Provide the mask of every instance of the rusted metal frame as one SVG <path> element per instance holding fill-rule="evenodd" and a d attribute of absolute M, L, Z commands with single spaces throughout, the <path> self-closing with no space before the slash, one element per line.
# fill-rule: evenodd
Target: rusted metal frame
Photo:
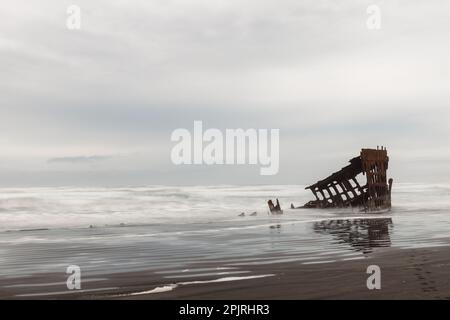
<path fill-rule="evenodd" d="M 387 179 L 386 172 L 388 165 L 387 151 L 384 148 L 376 150 L 368 149 L 362 149 L 359 157 L 352 158 L 349 165 L 334 173 L 328 177 L 306 188 L 312 191 L 316 199 L 316 206 L 322 207 L 325 206 L 331 206 L 362 205 L 366 207 L 381 207 L 390 205 L 390 187 L 388 187 L 386 180 Z M 366 176 L 367 183 L 362 187 L 356 177 L 361 173 Z M 322 195 L 323 199 L 319 199 L 319 193 Z"/>

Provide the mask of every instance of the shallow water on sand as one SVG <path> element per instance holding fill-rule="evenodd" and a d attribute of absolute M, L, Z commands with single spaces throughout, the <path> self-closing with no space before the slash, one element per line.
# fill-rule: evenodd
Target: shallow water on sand
<path fill-rule="evenodd" d="M 42 273 L 64 273 L 68 265 L 80 265 L 85 277 L 101 277 L 112 273 L 151 270 L 168 281 L 182 280 L 186 277 L 202 280 L 212 277 L 252 277 L 242 266 L 297 262 L 303 264 L 319 264 L 344 260 L 363 259 L 375 250 L 393 248 L 433 247 L 450 245 L 450 185 L 399 184 L 395 188 L 392 211 L 381 214 L 366 214 L 350 209 L 342 210 L 286 209 L 283 215 L 269 216 L 264 205 L 268 199 L 278 197 L 283 207 L 288 208 L 291 202 L 299 205 L 309 200 L 309 194 L 300 186 L 198 187 L 156 187 L 87 189 L 60 188 L 4 189 L 0 193 L 0 277 L 4 279 Z M 247 215 L 237 217 L 243 210 Z M 249 216 L 256 210 L 257 215 Z"/>

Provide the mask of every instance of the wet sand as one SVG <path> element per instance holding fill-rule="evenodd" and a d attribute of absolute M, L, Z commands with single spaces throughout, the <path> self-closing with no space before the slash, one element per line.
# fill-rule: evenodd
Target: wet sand
<path fill-rule="evenodd" d="M 185 275 L 167 278 L 167 273 L 144 271 L 111 274 L 83 280 L 82 291 L 68 291 L 65 284 L 66 274 L 42 274 L 24 278 L 0 279 L 0 299 L 7 299 L 450 299 L 450 247 L 435 247 L 433 248 L 411 249 L 381 248 L 360 259 L 341 261 L 322 261 L 321 263 L 289 262 L 261 265 L 242 265 L 224 270 L 224 275 L 220 276 L 216 274 L 208 276 L 208 270 L 214 266 L 206 264 L 198 267 L 196 276 Z M 381 290 L 367 290 L 366 281 L 369 276 L 366 272 L 368 265 L 378 265 L 381 269 Z M 206 283 L 188 283 L 199 280 L 198 271 L 204 269 L 201 281 L 208 281 L 232 277 L 253 277 L 267 275 L 273 276 L 242 280 Z M 169 290 L 171 285 L 173 290 L 157 293 L 149 293 L 156 288 Z"/>

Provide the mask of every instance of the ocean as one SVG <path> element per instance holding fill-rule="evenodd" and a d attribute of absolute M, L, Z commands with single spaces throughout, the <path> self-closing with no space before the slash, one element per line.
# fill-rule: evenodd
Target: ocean
<path fill-rule="evenodd" d="M 288 185 L 260 186 L 199 186 L 183 187 L 161 186 L 110 188 L 0 188 L 0 279 L 14 279 L 52 273 L 65 273 L 68 265 L 79 265 L 85 278 L 107 277 L 111 274 L 146 270 L 161 275 L 161 286 L 179 281 L 188 276 L 199 281 L 212 277 L 236 279 L 257 276 L 240 266 L 257 265 L 271 265 L 289 262 L 304 264 L 321 264 L 339 261 L 365 259 L 372 251 L 381 250 L 450 246 L 450 184 L 432 184 L 400 183 L 395 185 L 392 197 L 393 206 L 390 212 L 368 214 L 355 209 L 289 209 L 291 202 L 297 207 L 312 199 L 312 194 L 302 186 Z M 267 200 L 279 198 L 284 215 L 268 215 Z"/>

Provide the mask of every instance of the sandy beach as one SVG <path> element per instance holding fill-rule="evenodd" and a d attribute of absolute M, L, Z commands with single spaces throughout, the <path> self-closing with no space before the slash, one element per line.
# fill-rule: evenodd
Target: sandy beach
<path fill-rule="evenodd" d="M 320 299 L 450 299 L 450 280 L 448 276 L 450 268 L 450 252 L 447 248 L 435 249 L 398 250 L 377 253 L 367 259 L 307 265 L 292 263 L 281 264 L 268 267 L 254 267 L 254 271 L 258 274 L 274 274 L 274 276 L 261 279 L 210 284 L 202 284 L 182 286 L 171 292 L 133 296 L 131 298 L 156 299 Z M 366 284 L 367 275 L 365 270 L 369 264 L 375 264 L 381 266 L 382 276 L 382 286 L 380 290 L 368 290 Z"/>
<path fill-rule="evenodd" d="M 284 263 L 261 266 L 249 265 L 239 268 L 251 271 L 251 275 L 273 275 L 254 279 L 219 282 L 214 282 L 219 276 L 205 276 L 202 280 L 206 283 L 179 284 L 168 292 L 157 292 L 156 288 L 164 288 L 160 284 L 165 281 L 161 275 L 148 271 L 113 274 L 104 279 L 94 279 L 87 281 L 80 292 L 68 291 L 64 286 L 64 276 L 56 274 L 44 274 L 26 279 L 1 279 L 0 284 L 2 288 L 1 299 L 125 299 L 280 299 L 450 299 L 450 280 L 448 276 L 450 265 L 450 251 L 446 248 L 425 248 L 408 250 L 385 250 L 375 253 L 364 259 L 314 264 Z M 381 273 L 381 290 L 368 290 L 366 283 L 366 267 L 372 264 L 380 265 Z M 39 283 L 53 283 L 53 294 L 43 294 Z M 177 283 L 195 282 L 198 277 L 188 275 Z M 19 286 L 24 280 L 28 281 L 28 287 Z M 207 269 L 208 265 L 202 266 Z"/>

